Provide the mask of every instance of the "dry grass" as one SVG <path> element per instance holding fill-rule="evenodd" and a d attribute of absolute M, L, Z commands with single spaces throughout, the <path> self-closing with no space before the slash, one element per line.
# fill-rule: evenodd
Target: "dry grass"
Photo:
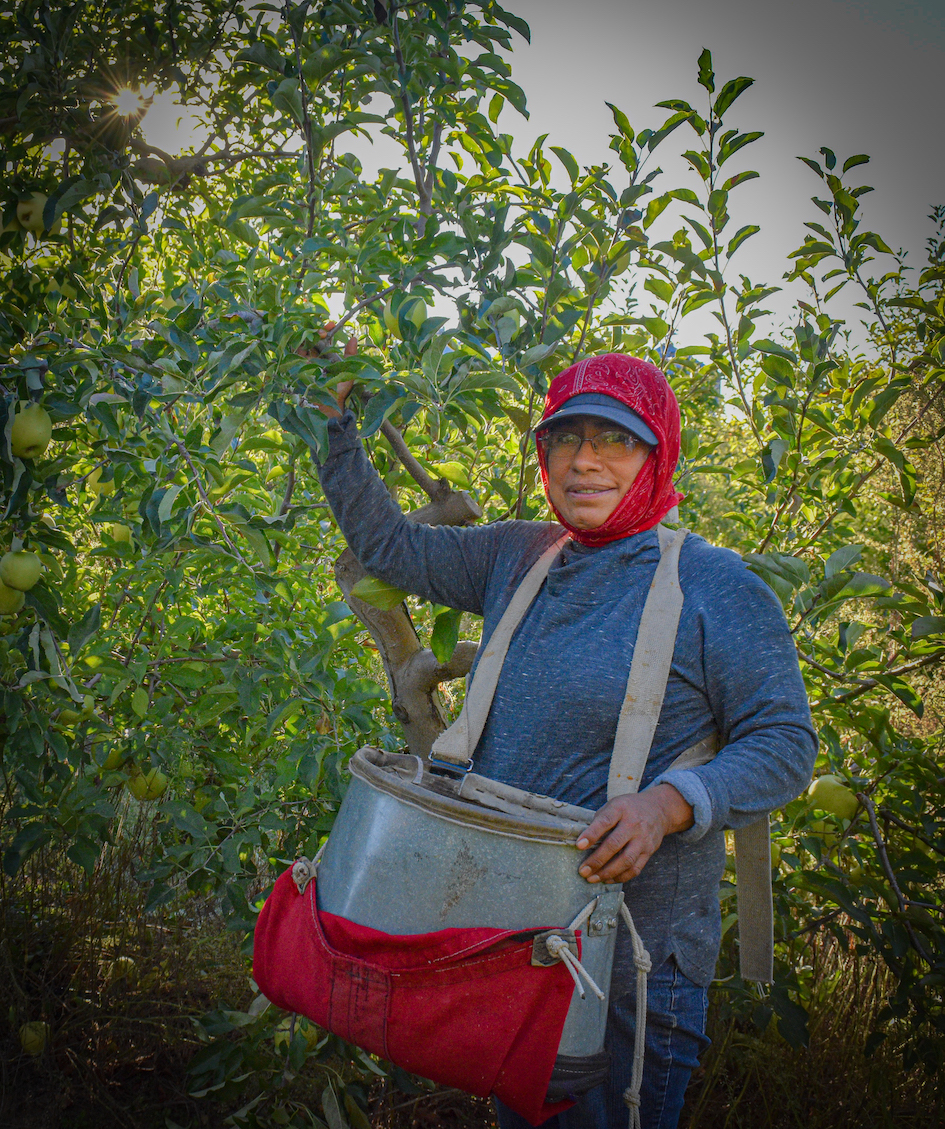
<path fill-rule="evenodd" d="M 142 912 L 145 891 L 132 877 L 147 827 L 132 828 L 120 847 L 108 847 L 92 877 L 63 859 L 40 852 L 32 857 L 13 883 L 6 878 L 0 901 L 0 1003 L 6 1023 L 0 1027 L 0 1124 L 6 1129 L 165 1128 L 165 1114 L 186 1125 L 196 1105 L 186 1094 L 185 1067 L 197 1046 L 192 1019 L 211 1006 L 219 990 L 247 975 L 234 934 L 226 934 L 218 918 L 197 900 L 189 902 L 187 915 Z M 23 1053 L 19 1040 L 20 1024 L 39 1020 L 47 1023 L 51 1034 L 44 1052 L 34 1058 Z"/>
<path fill-rule="evenodd" d="M 869 1058 L 865 1052 L 867 1039 L 894 983 L 890 974 L 876 963 L 844 952 L 834 938 L 822 936 L 807 950 L 810 999 L 809 1047 L 797 1050 L 789 1046 L 772 1024 L 760 1035 L 746 1021 L 723 1015 L 724 1000 L 717 997 L 710 1013 L 710 1035 L 714 1041 L 689 1090 L 682 1126 L 691 1129 L 875 1129 L 888 1126 L 898 1129 L 936 1129 L 941 1124 L 945 1079 L 927 1076 L 920 1067 L 906 1072 L 900 1056 L 901 1033 L 891 1028 L 886 1042 Z"/>

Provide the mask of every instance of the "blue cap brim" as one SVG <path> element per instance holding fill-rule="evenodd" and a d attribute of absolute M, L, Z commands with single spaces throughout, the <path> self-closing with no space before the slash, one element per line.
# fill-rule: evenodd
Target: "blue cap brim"
<path fill-rule="evenodd" d="M 650 446 L 658 446 L 658 440 L 656 435 L 640 416 L 619 400 L 602 393 L 585 393 L 572 397 L 550 416 L 542 420 L 535 431 L 542 431 L 561 420 L 579 416 L 590 416 L 616 423 Z"/>

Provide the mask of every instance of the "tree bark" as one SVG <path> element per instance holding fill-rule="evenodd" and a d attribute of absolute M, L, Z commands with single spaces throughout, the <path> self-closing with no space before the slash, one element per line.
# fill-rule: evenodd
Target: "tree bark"
<path fill-rule="evenodd" d="M 426 759 L 434 740 L 446 727 L 447 719 L 438 689 L 439 683 L 466 676 L 479 649 L 476 643 L 460 641 L 448 663 L 441 664 L 429 649 L 423 648 L 405 605 L 389 610 L 378 609 L 352 595 L 353 586 L 367 574 L 348 548 L 336 561 L 335 576 L 348 606 L 369 631 L 378 647 L 390 688 L 393 713 L 402 726 L 410 753 Z M 434 498 L 427 504 L 406 514 L 408 520 L 434 525 L 469 525 L 481 517 L 482 510 L 467 492 L 451 490 L 445 480 L 437 480 Z"/>

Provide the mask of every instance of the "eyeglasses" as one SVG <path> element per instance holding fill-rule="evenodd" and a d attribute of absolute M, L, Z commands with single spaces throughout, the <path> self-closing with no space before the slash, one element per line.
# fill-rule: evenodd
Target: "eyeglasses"
<path fill-rule="evenodd" d="M 605 431 L 593 436 L 584 437 L 574 432 L 560 430 L 538 436 L 538 441 L 543 445 L 547 459 L 551 461 L 562 461 L 574 459 L 585 442 L 589 442 L 596 455 L 606 462 L 617 462 L 629 457 L 640 442 L 635 436 L 623 431 Z"/>

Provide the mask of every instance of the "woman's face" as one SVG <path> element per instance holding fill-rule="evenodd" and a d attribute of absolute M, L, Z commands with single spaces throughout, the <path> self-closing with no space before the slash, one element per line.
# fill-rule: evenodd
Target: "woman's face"
<path fill-rule="evenodd" d="M 563 456 L 547 457 L 548 487 L 549 498 L 560 515 L 571 527 L 584 530 L 597 529 L 607 521 L 632 485 L 652 449 L 639 441 L 628 454 L 617 460 L 603 458 L 586 440 L 574 453 Z M 592 416 L 576 416 L 552 429 L 558 432 L 566 431 L 578 435 L 585 440 L 596 437 L 604 432 L 625 431 L 612 422 Z"/>

